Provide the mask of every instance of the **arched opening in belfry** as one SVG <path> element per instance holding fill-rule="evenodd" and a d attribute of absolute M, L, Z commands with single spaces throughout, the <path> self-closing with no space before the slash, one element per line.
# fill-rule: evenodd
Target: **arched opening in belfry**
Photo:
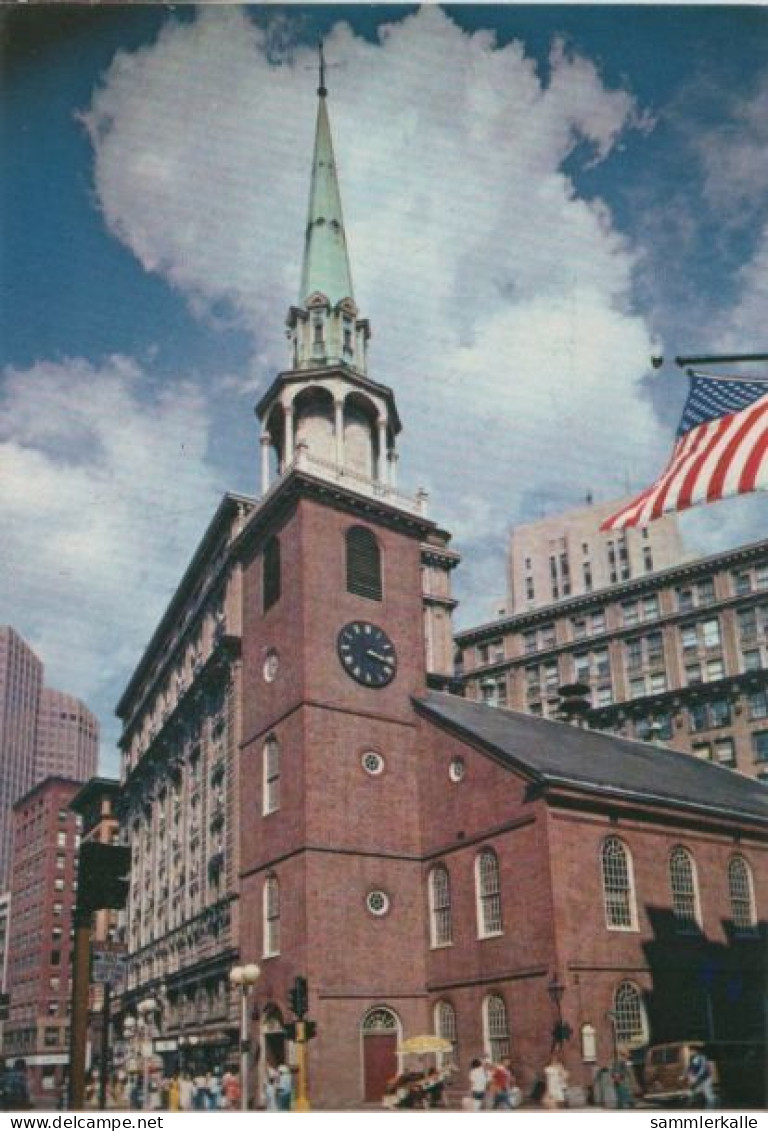
<path fill-rule="evenodd" d="M 379 478 L 380 458 L 378 448 L 377 409 L 368 398 L 358 393 L 352 393 L 346 398 L 344 406 L 344 439 L 345 467 L 369 479 Z"/>
<path fill-rule="evenodd" d="M 294 448 L 300 444 L 306 444 L 309 454 L 313 458 L 334 463 L 335 451 L 334 420 L 334 405 L 331 393 L 319 387 L 310 387 L 298 394 L 294 401 Z"/>
<path fill-rule="evenodd" d="M 270 441 L 269 448 L 269 482 L 274 482 L 275 478 L 284 470 L 285 461 L 284 457 L 285 415 L 282 405 L 278 403 L 272 409 L 264 428 L 265 433 L 269 436 Z"/>

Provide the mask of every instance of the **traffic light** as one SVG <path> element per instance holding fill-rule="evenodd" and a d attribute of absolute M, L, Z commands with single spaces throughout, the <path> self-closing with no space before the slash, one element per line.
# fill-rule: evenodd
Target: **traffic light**
<path fill-rule="evenodd" d="M 86 913 L 105 908 L 119 909 L 124 907 L 128 896 L 131 853 L 130 847 L 87 841 L 80 845 L 78 871 L 77 909 Z"/>
<path fill-rule="evenodd" d="M 306 1042 L 312 1039 L 316 1036 L 317 1024 L 315 1021 L 307 1020 L 304 1024 L 304 1038 Z"/>
<path fill-rule="evenodd" d="M 289 991 L 289 1001 L 291 1010 L 298 1019 L 302 1019 L 306 1015 L 308 1008 L 308 983 L 306 977 L 301 976 L 297 976 L 294 981 L 293 985 Z"/>
<path fill-rule="evenodd" d="M 296 1022 L 289 1022 L 284 1025 L 283 1030 L 284 1036 L 288 1041 L 295 1042 L 297 1035 L 297 1027 Z"/>

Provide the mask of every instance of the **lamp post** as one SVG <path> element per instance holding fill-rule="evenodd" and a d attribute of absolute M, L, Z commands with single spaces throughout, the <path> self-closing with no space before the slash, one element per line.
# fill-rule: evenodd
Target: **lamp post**
<path fill-rule="evenodd" d="M 241 1111 L 248 1112 L 248 1069 L 250 1048 L 249 1035 L 248 996 L 251 989 L 260 976 L 260 967 L 255 964 L 249 964 L 242 966 L 234 966 L 229 973 L 230 983 L 241 988 L 240 1035 L 240 1067 Z"/>
<path fill-rule="evenodd" d="M 571 1027 L 563 1022 L 561 1007 L 561 1002 L 567 987 L 558 979 L 554 973 L 547 986 L 547 993 L 556 1009 L 557 1021 L 553 1029 L 552 1052 L 556 1048 L 561 1048 L 564 1043 L 571 1035 Z"/>
<path fill-rule="evenodd" d="M 611 1009 L 607 1010 L 605 1015 L 611 1026 L 613 1057 L 614 1062 L 618 1061 L 619 1057 L 618 1047 L 617 1016 L 615 1011 Z"/>
<path fill-rule="evenodd" d="M 159 1003 L 153 998 L 147 998 L 138 1003 L 137 1008 L 140 1017 L 141 1033 L 142 1038 L 141 1045 L 141 1052 L 143 1064 L 142 1081 L 142 1110 L 149 1110 L 149 1081 L 150 1065 L 153 1051 L 152 1044 L 152 1025 L 150 1020 L 151 1016 L 159 1007 Z"/>

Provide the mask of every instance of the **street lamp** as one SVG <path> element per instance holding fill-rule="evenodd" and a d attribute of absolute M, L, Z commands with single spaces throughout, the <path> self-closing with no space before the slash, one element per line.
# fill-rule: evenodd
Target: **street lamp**
<path fill-rule="evenodd" d="M 561 1002 L 567 987 L 558 979 L 554 973 L 547 986 L 547 993 L 555 1007 L 557 1014 L 557 1022 L 553 1029 L 552 1052 L 557 1047 L 561 1048 L 565 1041 L 569 1039 L 572 1031 L 570 1025 L 563 1022 L 561 1007 Z"/>
<path fill-rule="evenodd" d="M 138 1003 L 136 1008 L 141 1020 L 142 1033 L 143 1039 L 141 1046 L 141 1052 L 143 1060 L 142 1109 L 146 1111 L 149 1107 L 149 1081 L 150 1065 L 153 1051 L 152 1040 L 152 1028 L 150 1018 L 159 1008 L 159 1003 L 153 998 L 147 998 Z"/>
<path fill-rule="evenodd" d="M 248 1068 L 250 1047 L 249 1036 L 248 995 L 260 976 L 260 967 L 255 964 L 248 964 L 243 966 L 234 966 L 229 973 L 229 979 L 232 984 L 241 988 L 240 1043 L 240 1067 L 241 1111 L 248 1112 Z"/>

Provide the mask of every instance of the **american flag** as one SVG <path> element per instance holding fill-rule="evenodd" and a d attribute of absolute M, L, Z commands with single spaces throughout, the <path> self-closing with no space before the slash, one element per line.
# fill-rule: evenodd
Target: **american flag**
<path fill-rule="evenodd" d="M 665 513 L 684 510 L 694 505 L 713 502 L 731 496 L 768 488 L 768 381 L 743 378 L 720 378 L 694 372 L 690 374 L 691 385 L 669 463 L 660 478 L 601 524 L 602 531 L 633 526 L 643 527 Z"/>

